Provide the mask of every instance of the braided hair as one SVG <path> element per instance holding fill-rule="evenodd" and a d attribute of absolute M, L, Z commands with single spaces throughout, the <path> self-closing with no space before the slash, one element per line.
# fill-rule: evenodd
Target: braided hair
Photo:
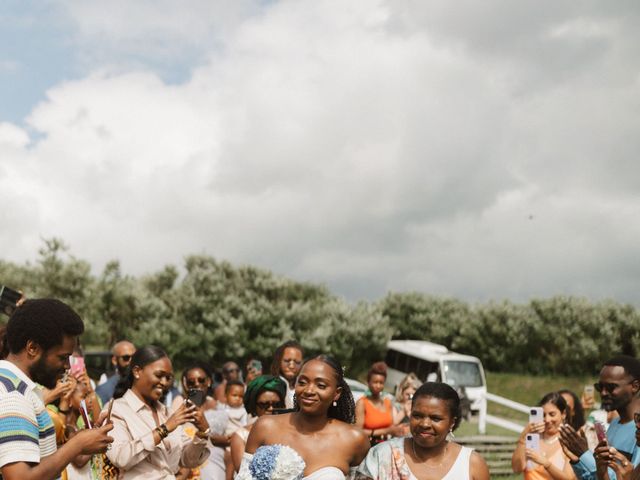
<path fill-rule="evenodd" d="M 355 424 L 355 404 L 351 390 L 344 378 L 343 370 L 340 364 L 333 356 L 322 354 L 315 357 L 308 359 L 305 364 L 313 360 L 323 362 L 331 367 L 335 374 L 337 382 L 337 387 L 341 389 L 341 394 L 334 407 L 333 403 L 328 409 L 327 416 L 350 424 Z M 299 408 L 297 401 L 294 395 L 294 408 L 297 412 Z"/>
<path fill-rule="evenodd" d="M 116 386 L 113 397 L 115 399 L 122 397 L 126 392 L 126 391 L 132 387 L 134 378 L 133 371 L 134 366 L 142 368 L 160 359 L 167 357 L 166 353 L 162 348 L 152 345 L 148 345 L 136 350 L 125 373 Z"/>

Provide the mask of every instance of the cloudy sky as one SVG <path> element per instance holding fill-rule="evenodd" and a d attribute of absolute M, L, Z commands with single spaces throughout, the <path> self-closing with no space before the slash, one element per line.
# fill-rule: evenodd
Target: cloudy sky
<path fill-rule="evenodd" d="M 377 298 L 388 291 L 415 290 L 476 301 L 570 294 L 640 303 L 640 162 L 640 4 L 635 1 L 570 1 L 282 0 L 110 0 L 6 0 L 0 6 L 0 244 L 2 258 L 20 261 L 34 259 L 43 238 L 62 237 L 76 256 L 90 260 L 98 273 L 109 259 L 119 258 L 126 273 L 152 272 L 191 253 L 205 253 L 237 263 L 257 265 L 297 279 L 323 283 L 350 300 Z"/>

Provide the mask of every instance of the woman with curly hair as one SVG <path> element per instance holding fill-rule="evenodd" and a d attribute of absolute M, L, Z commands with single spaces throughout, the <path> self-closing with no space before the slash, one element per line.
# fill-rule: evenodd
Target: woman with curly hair
<path fill-rule="evenodd" d="M 287 477 L 295 478 L 299 475 L 316 480 L 343 480 L 350 470 L 361 462 L 369 448 L 367 436 L 358 428 L 353 425 L 355 418 L 353 395 L 344 379 L 342 369 L 335 359 L 327 355 L 320 355 L 309 360 L 302 366 L 295 387 L 295 412 L 279 415 L 266 415 L 260 418 L 252 429 L 246 444 L 246 452 L 237 478 L 241 480 L 262 476 L 268 469 L 278 468 L 287 473 Z"/>
<path fill-rule="evenodd" d="M 399 413 L 394 406 L 393 397 L 383 394 L 387 373 L 387 365 L 383 362 L 376 362 L 371 367 L 368 373 L 367 378 L 369 390 L 369 394 L 359 399 L 356 405 L 356 425 L 364 430 L 369 437 L 371 444 L 374 445 L 394 436 L 400 436 L 405 434 L 405 429 L 402 425 L 397 425 L 401 419 Z"/>

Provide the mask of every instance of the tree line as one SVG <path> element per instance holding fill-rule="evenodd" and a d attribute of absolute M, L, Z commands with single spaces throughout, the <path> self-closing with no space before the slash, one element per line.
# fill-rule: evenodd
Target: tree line
<path fill-rule="evenodd" d="M 47 239 L 39 251 L 36 262 L 21 264 L 0 260 L 0 283 L 22 290 L 29 297 L 56 297 L 72 305 L 85 320 L 84 345 L 91 349 L 106 349 L 119 339 L 128 338 L 138 345 L 155 344 L 165 348 L 178 368 L 195 359 L 205 360 L 219 366 L 223 360 L 254 358 L 268 360 L 277 346 L 284 340 L 294 338 L 301 342 L 308 354 L 329 352 L 337 356 L 347 368 L 347 375 L 354 377 L 366 370 L 373 361 L 383 358 L 386 344 L 392 338 L 421 339 L 443 344 L 455 351 L 478 356 L 489 371 L 576 374 L 595 373 L 602 360 L 617 353 L 635 355 L 640 345 L 640 316 L 634 307 L 612 301 L 592 302 L 583 298 L 560 296 L 517 304 L 507 301 L 471 305 L 458 299 L 438 297 L 416 292 L 390 293 L 378 301 L 350 303 L 332 293 L 323 285 L 294 281 L 251 266 L 239 266 L 204 255 L 192 255 L 185 258 L 182 269 L 169 265 L 154 273 L 138 277 L 123 274 L 118 260 L 110 261 L 99 275 L 93 274 L 89 263 L 72 255 L 60 239 Z"/>

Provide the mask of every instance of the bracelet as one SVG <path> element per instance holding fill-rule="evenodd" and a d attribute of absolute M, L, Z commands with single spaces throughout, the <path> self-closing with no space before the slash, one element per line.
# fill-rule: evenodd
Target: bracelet
<path fill-rule="evenodd" d="M 209 426 L 206 430 L 202 431 L 197 431 L 196 434 L 199 438 L 207 438 L 211 432 L 211 430 Z"/>
<path fill-rule="evenodd" d="M 162 424 L 160 425 L 154 429 L 159 434 L 160 438 L 161 441 L 169 435 L 169 433 L 168 429 L 165 424 Z"/>

